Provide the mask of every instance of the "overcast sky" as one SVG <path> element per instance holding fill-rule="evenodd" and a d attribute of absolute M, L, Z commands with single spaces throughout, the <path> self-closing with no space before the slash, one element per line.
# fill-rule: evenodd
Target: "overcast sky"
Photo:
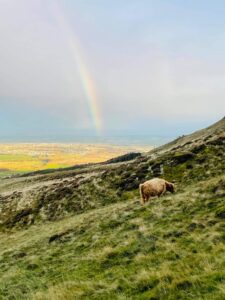
<path fill-rule="evenodd" d="M 190 0 L 112 0 L 0 0 L 0 138 L 12 135 L 24 137 L 34 135 L 45 136 L 53 134 L 61 136 L 65 134 L 78 135 L 87 133 L 95 135 L 96 130 L 90 105 L 79 68 L 71 43 L 79 50 L 82 60 L 96 90 L 98 116 L 101 120 L 101 135 L 122 134 L 175 135 L 189 132 L 211 123 L 224 116 L 225 100 L 225 7 L 224 1 Z"/>

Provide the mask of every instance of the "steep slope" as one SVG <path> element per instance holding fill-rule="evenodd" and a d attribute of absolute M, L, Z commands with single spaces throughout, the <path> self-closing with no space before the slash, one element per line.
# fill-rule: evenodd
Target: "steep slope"
<path fill-rule="evenodd" d="M 223 299 L 225 279 L 225 260 L 224 256 L 225 246 L 224 228 L 225 208 L 225 176 L 205 181 L 195 185 L 191 185 L 184 191 L 173 196 L 169 195 L 160 199 L 156 199 L 144 207 L 140 206 L 138 200 L 122 201 L 56 222 L 30 226 L 29 229 L 8 231 L 0 233 L 1 242 L 0 247 L 0 291 L 1 299 L 127 299 Z"/>
<path fill-rule="evenodd" d="M 202 129 L 186 136 L 184 135 L 171 142 L 167 144 L 150 151 L 150 153 L 160 153 L 164 151 L 172 150 L 177 147 L 184 147 L 194 143 L 199 143 L 201 144 L 208 140 L 211 140 L 216 139 L 220 136 L 224 136 L 225 128 L 225 117 L 222 118 L 222 119 L 210 126 L 204 129 Z"/>
<path fill-rule="evenodd" d="M 208 128 L 177 140 L 171 143 L 138 157 L 132 161 L 122 163 L 89 166 L 85 168 L 77 169 L 66 171 L 60 171 L 47 174 L 2 180 L 0 186 L 1 195 L 0 198 L 0 223 L 4 226 L 11 227 L 15 225 L 27 225 L 46 220 L 55 220 L 64 216 L 83 212 L 89 209 L 94 209 L 112 203 L 113 203 L 139 195 L 137 189 L 140 182 L 151 178 L 155 176 L 162 176 L 172 181 L 175 180 L 177 185 L 177 191 L 181 190 L 189 184 L 223 174 L 225 169 L 225 153 L 224 149 L 225 137 L 225 119 L 221 119 L 223 120 Z"/>
<path fill-rule="evenodd" d="M 225 291 L 224 255 L 225 247 L 224 229 L 225 211 L 225 118 L 209 128 L 177 140 L 128 162 L 93 166 L 78 169 L 33 176 L 5 179 L 0 182 L 0 215 L 1 225 L 0 240 L 0 299 L 223 299 Z M 175 181 L 177 192 L 152 201 L 144 207 L 139 205 L 138 184 L 154 176 L 162 176 Z"/>

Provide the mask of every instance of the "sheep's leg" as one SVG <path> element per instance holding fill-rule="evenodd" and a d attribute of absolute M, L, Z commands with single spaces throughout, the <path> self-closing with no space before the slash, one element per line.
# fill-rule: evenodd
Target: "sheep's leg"
<path fill-rule="evenodd" d="M 166 186 L 165 186 L 162 191 L 158 196 L 159 197 L 164 195 L 166 191 Z"/>
<path fill-rule="evenodd" d="M 140 200 L 141 205 L 144 205 L 145 203 L 145 197 L 141 197 Z"/>
<path fill-rule="evenodd" d="M 147 200 L 147 197 L 145 196 L 143 196 L 140 201 L 143 206 L 146 202 Z"/>
<path fill-rule="evenodd" d="M 144 205 L 146 201 L 146 196 L 143 194 L 142 193 L 140 200 L 141 205 Z"/>
<path fill-rule="evenodd" d="M 145 202 L 148 202 L 150 198 L 150 195 L 148 195 L 147 197 L 146 195 Z"/>

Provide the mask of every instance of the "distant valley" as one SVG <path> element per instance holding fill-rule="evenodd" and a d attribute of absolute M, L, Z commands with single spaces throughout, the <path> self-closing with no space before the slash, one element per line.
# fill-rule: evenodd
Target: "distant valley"
<path fill-rule="evenodd" d="M 79 164 L 102 162 L 129 152 L 145 152 L 154 147 L 134 145 L 136 146 L 120 145 L 121 146 L 106 144 L 70 143 L 2 143 L 0 146 L 0 176 L 6 176 L 14 174 L 35 171 L 43 169 L 50 169 L 63 168 Z"/>

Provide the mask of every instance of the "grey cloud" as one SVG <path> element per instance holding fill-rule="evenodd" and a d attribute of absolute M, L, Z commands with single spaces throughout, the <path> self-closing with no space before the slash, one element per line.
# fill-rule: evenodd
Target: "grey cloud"
<path fill-rule="evenodd" d="M 132 125 L 132 121 L 155 117 L 172 118 L 207 118 L 223 114 L 225 90 L 224 86 L 225 74 L 225 62 L 208 56 L 199 57 L 199 52 L 195 57 L 193 47 L 185 49 L 178 49 L 176 53 L 172 53 L 170 43 L 179 43 L 174 38 L 176 32 L 167 38 L 153 33 L 153 29 L 141 32 L 140 38 L 136 40 L 136 36 L 141 31 L 139 27 L 134 36 L 128 30 L 125 37 L 121 34 L 117 41 L 113 36 L 110 46 L 104 45 L 104 40 L 100 40 L 99 36 L 90 34 L 90 40 L 84 39 L 83 46 L 88 67 L 96 83 L 105 126 Z M 74 124 L 85 126 L 91 126 L 90 114 L 85 93 L 75 64 L 62 29 L 56 21 L 52 11 L 51 1 L 0 0 L 0 35 L 1 39 L 0 56 L 0 99 L 8 99 L 52 111 L 60 116 L 74 120 Z M 92 32 L 86 20 L 86 28 L 81 28 L 78 34 Z M 73 19 L 70 23 L 73 30 Z M 109 28 L 114 29 L 111 23 Z M 133 22 L 132 18 L 128 21 Z"/>

